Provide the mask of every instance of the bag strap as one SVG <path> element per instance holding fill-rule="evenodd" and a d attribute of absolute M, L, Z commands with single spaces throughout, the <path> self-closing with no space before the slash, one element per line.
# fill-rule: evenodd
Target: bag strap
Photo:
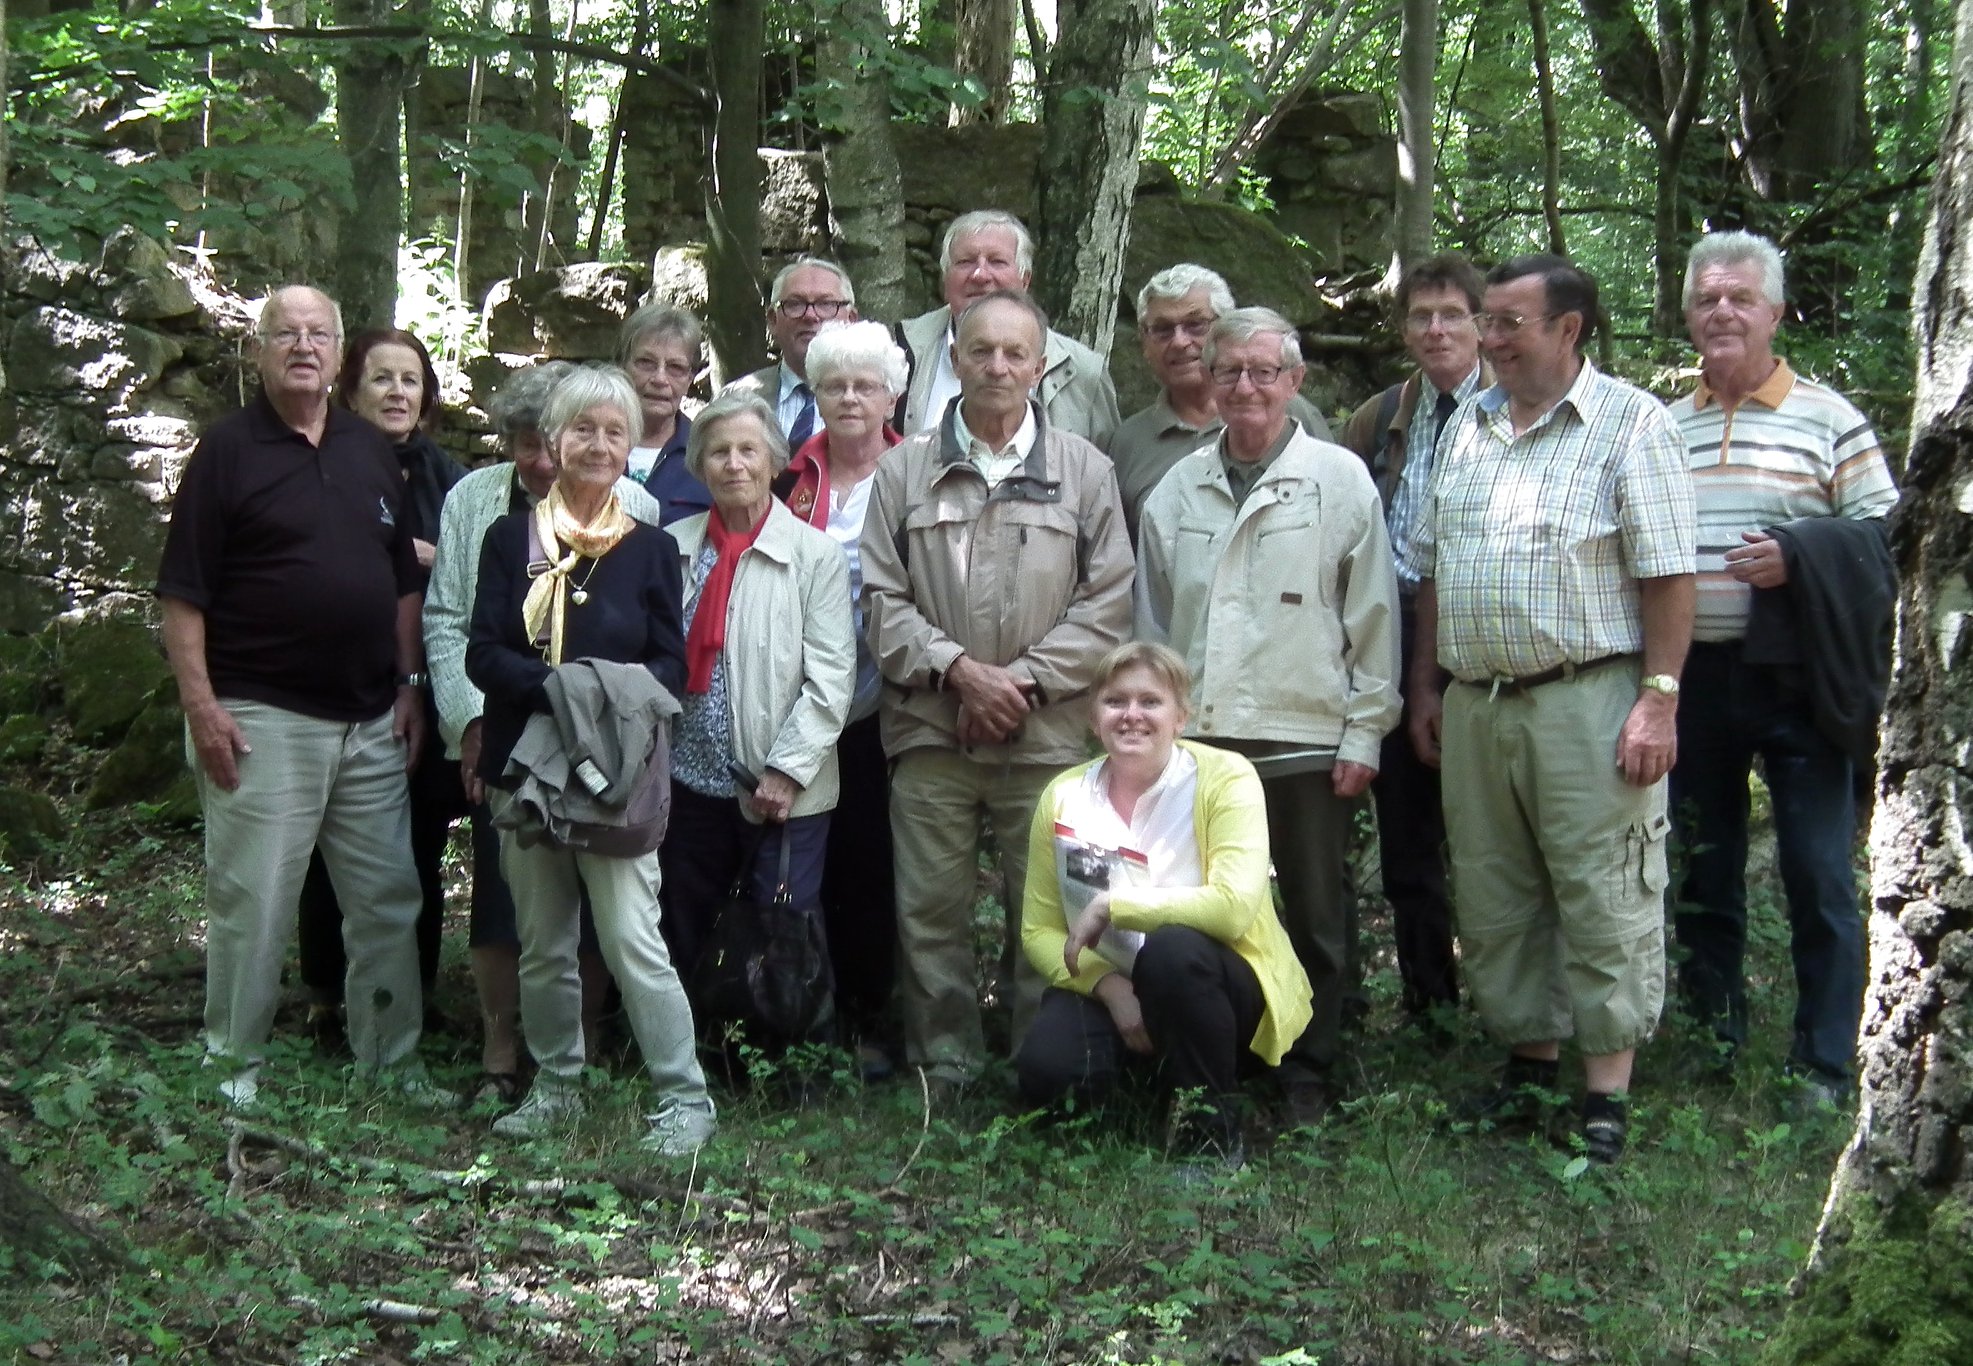
<path fill-rule="evenodd" d="M 747 851 L 737 869 L 729 891 L 729 899 L 735 901 L 746 900 L 746 885 L 752 869 L 755 865 L 767 837 L 774 827 L 772 822 L 763 821 L 748 844 Z M 781 880 L 785 884 L 787 873 L 787 854 L 784 840 L 781 870 Z"/>
<path fill-rule="evenodd" d="M 776 823 L 776 828 L 779 833 L 779 846 L 777 881 L 777 887 L 773 900 L 779 903 L 792 903 L 789 872 L 791 856 L 791 841 L 788 837 L 786 823 Z"/>

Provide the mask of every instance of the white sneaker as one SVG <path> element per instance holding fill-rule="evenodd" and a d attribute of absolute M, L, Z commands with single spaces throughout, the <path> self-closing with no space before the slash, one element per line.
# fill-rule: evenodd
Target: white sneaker
<path fill-rule="evenodd" d="M 258 1097 L 258 1066 L 250 1066 L 221 1082 L 217 1089 L 230 1108 L 241 1110 L 256 1107 Z"/>
<path fill-rule="evenodd" d="M 420 1069 L 387 1075 L 386 1084 L 415 1108 L 436 1113 L 457 1111 L 464 1105 L 464 1098 L 456 1092 L 433 1081 Z"/>
<path fill-rule="evenodd" d="M 573 1084 L 558 1084 L 544 1077 L 538 1080 L 526 1099 L 514 1110 L 494 1120 L 491 1126 L 492 1133 L 506 1138 L 527 1139 L 537 1137 L 563 1125 L 583 1113 L 586 1104 Z"/>
<path fill-rule="evenodd" d="M 713 1137 L 718 1127 L 715 1113 L 709 1103 L 704 1109 L 676 1104 L 671 1104 L 649 1118 L 652 1126 L 639 1145 L 645 1150 L 666 1158 L 682 1158 L 695 1154 Z"/>

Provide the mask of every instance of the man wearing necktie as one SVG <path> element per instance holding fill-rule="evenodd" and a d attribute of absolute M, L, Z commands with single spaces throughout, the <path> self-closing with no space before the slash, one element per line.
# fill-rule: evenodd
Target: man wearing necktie
<path fill-rule="evenodd" d="M 791 450 L 798 450 L 817 430 L 816 400 L 805 378 L 808 348 L 823 325 L 834 320 L 857 321 L 853 286 L 846 272 L 834 263 L 818 257 L 802 257 L 782 269 L 772 282 L 766 320 L 780 360 L 734 381 L 727 389 L 757 392 L 773 407 Z"/>
<path fill-rule="evenodd" d="M 1430 480 L 1437 440 L 1460 402 L 1494 381 L 1481 357 L 1476 319 L 1484 289 L 1480 275 L 1462 254 L 1449 251 L 1410 266 L 1400 278 L 1394 305 L 1416 373 L 1363 403 L 1350 417 L 1341 441 L 1367 462 L 1384 504 L 1392 550 L 1397 559 L 1404 657 L 1401 683 L 1411 672 L 1417 581 L 1401 568 L 1414 517 Z M 1404 721 L 1385 738 L 1378 776 L 1372 787 L 1377 812 L 1384 891 L 1391 908 L 1405 1011 L 1427 1024 L 1435 1007 L 1455 1007 L 1459 998 L 1444 853 L 1445 831 L 1439 773 L 1420 761 L 1408 737 L 1409 705 Z"/>

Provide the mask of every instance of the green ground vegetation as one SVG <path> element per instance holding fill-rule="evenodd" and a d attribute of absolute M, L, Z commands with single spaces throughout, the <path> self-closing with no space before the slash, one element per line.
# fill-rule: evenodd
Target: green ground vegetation
<path fill-rule="evenodd" d="M 565 1135 L 516 1146 L 489 1137 L 490 1109 L 437 1119 L 352 1084 L 346 1062 L 299 1041 L 299 1011 L 285 1012 L 259 1110 L 242 1122 L 216 1105 L 195 1037 L 201 998 L 198 837 L 126 812 L 83 815 L 58 791 L 77 822 L 63 844 L 0 878 L 0 1157 L 103 1242 L 53 1257 L 0 1247 L 0 1354 L 21 1362 L 884 1362 L 1319 1363 L 1724 1362 L 1754 1360 L 1777 1331 L 1848 1122 L 1805 1110 L 1778 1071 L 1789 1008 L 1784 927 L 1766 878 L 1755 894 L 1756 1046 L 1735 1081 L 1708 1080 L 1709 1050 L 1676 1018 L 1642 1057 L 1628 1161 L 1607 1175 L 1541 1138 L 1460 1132 L 1445 1102 L 1486 1080 L 1498 1057 L 1464 1014 L 1438 1042 L 1400 1021 L 1387 926 L 1370 894 L 1371 1008 L 1358 1041 L 1354 1097 L 1320 1130 L 1277 1133 L 1263 1112 L 1246 1169 L 1196 1188 L 1178 1183 L 1153 1104 L 1045 1124 L 996 1087 L 932 1108 L 914 1081 L 866 1087 L 827 1054 L 781 1061 L 743 1094 L 723 1096 L 723 1131 L 695 1166 L 660 1165 L 636 1149 L 647 1091 L 628 1048 L 593 1073 L 591 1112 Z M 439 1005 L 459 1025 L 426 1045 L 438 1077 L 465 1087 L 477 1064 L 461 924 L 450 939 Z"/>

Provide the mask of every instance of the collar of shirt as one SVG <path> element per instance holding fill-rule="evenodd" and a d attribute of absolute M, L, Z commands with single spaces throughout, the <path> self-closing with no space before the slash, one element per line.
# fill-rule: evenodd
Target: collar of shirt
<path fill-rule="evenodd" d="M 1430 418 L 1434 416 L 1438 397 L 1441 393 L 1421 369 L 1419 373 L 1419 400 L 1415 411 L 1419 418 Z M 1478 389 L 1481 370 L 1480 364 L 1476 362 L 1471 372 L 1451 391 L 1455 401 L 1464 402 Z"/>
<path fill-rule="evenodd" d="M 1777 366 L 1770 376 L 1746 396 L 1746 401 L 1758 402 L 1771 410 L 1778 410 L 1794 387 L 1796 376 L 1785 358 L 1777 358 Z M 1702 373 L 1693 397 L 1695 410 L 1701 410 L 1718 401 L 1718 396 L 1707 383 Z"/>
<path fill-rule="evenodd" d="M 963 418 L 963 403 L 952 408 L 956 444 L 966 452 L 966 458 L 985 478 L 990 488 L 1002 481 L 1024 462 L 1033 449 L 1038 434 L 1034 406 L 1031 402 L 1025 406 L 1022 422 L 1007 445 L 996 451 L 970 432 Z"/>
<path fill-rule="evenodd" d="M 1578 422 L 1586 419 L 1586 398 L 1590 389 L 1600 382 L 1600 373 L 1591 359 L 1584 354 L 1578 374 L 1567 391 L 1549 408 L 1519 433 L 1508 431 L 1501 435 L 1501 440 L 1509 442 L 1527 436 L 1544 428 L 1566 407 Z M 1497 426 L 1506 421 L 1510 397 L 1503 383 L 1498 382 L 1478 396 L 1477 405 L 1484 419 Z"/>
<path fill-rule="evenodd" d="M 1271 467 L 1298 430 L 1298 424 L 1291 418 L 1284 422 L 1283 430 L 1259 460 L 1251 462 L 1236 460 L 1230 453 L 1226 434 L 1222 431 L 1218 440 L 1218 452 L 1230 483 L 1252 485 Z"/>
<path fill-rule="evenodd" d="M 1178 432 L 1203 436 L 1215 434 L 1224 426 L 1223 422 L 1217 415 L 1204 426 L 1195 426 L 1179 416 L 1171 405 L 1166 394 L 1162 390 L 1152 404 L 1152 415 L 1157 425 L 1158 434 L 1162 436 Z"/>

